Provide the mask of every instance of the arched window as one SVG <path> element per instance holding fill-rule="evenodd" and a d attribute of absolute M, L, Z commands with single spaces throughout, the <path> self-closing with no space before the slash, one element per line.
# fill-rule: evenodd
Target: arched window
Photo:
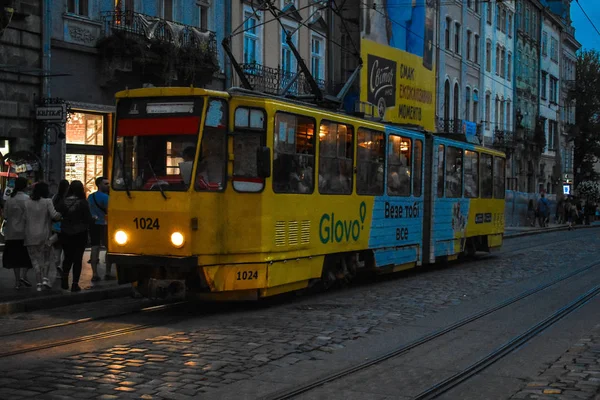
<path fill-rule="evenodd" d="M 473 115 L 472 121 L 476 123 L 478 123 L 478 110 L 479 112 L 478 105 L 478 90 L 474 89 L 473 92 L 473 111 L 472 115 Z"/>
<path fill-rule="evenodd" d="M 450 119 L 450 85 L 449 80 L 445 80 L 444 93 L 444 111 L 443 109 L 444 120 L 446 121 Z"/>
<path fill-rule="evenodd" d="M 459 93 L 459 87 L 458 83 L 455 83 L 454 88 L 454 94 L 453 98 L 454 102 L 453 106 L 453 116 L 455 124 L 456 124 L 458 119 L 459 119 L 459 102 L 460 98 Z"/>
<path fill-rule="evenodd" d="M 471 96 L 471 90 L 468 86 L 466 89 L 465 102 L 465 120 L 470 121 L 470 117 L 471 113 L 470 114 Z"/>

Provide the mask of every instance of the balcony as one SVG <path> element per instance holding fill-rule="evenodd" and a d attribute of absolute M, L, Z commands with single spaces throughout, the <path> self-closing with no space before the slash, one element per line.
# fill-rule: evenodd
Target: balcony
<path fill-rule="evenodd" d="M 499 149 L 505 151 L 505 152 L 516 147 L 518 139 L 514 132 L 506 130 L 494 129 L 493 147 Z"/>
<path fill-rule="evenodd" d="M 446 134 L 460 134 L 464 132 L 462 132 L 463 120 L 461 119 L 444 119 L 440 118 L 438 122 L 438 132 Z"/>
<path fill-rule="evenodd" d="M 248 80 L 254 90 L 270 94 L 277 95 L 285 87 L 289 84 L 295 75 L 295 73 L 289 72 L 279 68 L 274 68 L 255 63 L 247 63 L 245 64 L 240 64 L 245 76 Z M 294 95 L 306 95 L 311 94 L 311 90 L 307 80 L 301 71 L 296 81 L 292 84 L 287 93 Z M 321 79 L 315 79 L 319 88 L 325 93 L 329 92 L 326 81 Z M 239 77 L 234 76 L 234 84 L 239 86 Z"/>
<path fill-rule="evenodd" d="M 166 85 L 175 84 L 194 85 L 211 80 L 213 75 L 219 69 L 217 53 L 216 33 L 184 24 L 130 11 L 115 10 L 102 13 L 102 30 L 103 38 L 98 41 L 97 46 L 104 62 L 105 71 L 114 79 L 114 71 L 127 72 L 134 71 L 144 76 L 145 81 Z"/>

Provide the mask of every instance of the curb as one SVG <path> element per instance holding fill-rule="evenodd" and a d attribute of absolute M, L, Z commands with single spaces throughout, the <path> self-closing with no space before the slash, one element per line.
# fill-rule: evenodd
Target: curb
<path fill-rule="evenodd" d="M 43 309 L 48 309 L 89 302 L 104 300 L 114 298 L 130 296 L 132 292 L 130 285 L 122 285 L 116 287 L 97 290 L 92 289 L 86 290 L 85 289 L 78 293 L 72 294 L 58 293 L 44 296 L 22 299 L 0 303 L 0 315 L 8 315 L 16 313 L 27 312 Z"/>
<path fill-rule="evenodd" d="M 529 231 L 522 232 L 510 234 L 505 234 L 504 237 L 506 239 L 516 238 L 521 237 L 534 235 L 539 234 L 555 232 L 559 231 L 568 230 L 568 226 L 559 226 L 561 227 L 547 228 L 541 228 Z M 572 230 L 587 229 L 596 228 L 600 228 L 600 225 L 576 225 Z"/>

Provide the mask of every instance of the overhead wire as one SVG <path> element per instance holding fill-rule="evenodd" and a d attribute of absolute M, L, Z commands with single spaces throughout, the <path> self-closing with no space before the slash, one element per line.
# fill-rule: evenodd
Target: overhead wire
<path fill-rule="evenodd" d="M 600 34 L 600 32 L 586 12 L 583 8 L 579 1 L 580 0 L 576 0 L 576 2 L 580 8 L 583 13 L 586 17 L 592 26 L 598 34 L 599 36 Z"/>

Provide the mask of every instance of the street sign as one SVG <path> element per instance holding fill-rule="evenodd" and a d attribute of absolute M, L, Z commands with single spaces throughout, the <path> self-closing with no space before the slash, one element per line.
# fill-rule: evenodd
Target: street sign
<path fill-rule="evenodd" d="M 564 184 L 563 187 L 563 194 L 568 195 L 570 195 L 571 189 L 571 185 L 567 184 Z"/>
<path fill-rule="evenodd" d="M 66 104 L 56 104 L 58 105 L 40 106 L 36 107 L 36 120 L 53 121 L 64 121 L 66 117 Z"/>

